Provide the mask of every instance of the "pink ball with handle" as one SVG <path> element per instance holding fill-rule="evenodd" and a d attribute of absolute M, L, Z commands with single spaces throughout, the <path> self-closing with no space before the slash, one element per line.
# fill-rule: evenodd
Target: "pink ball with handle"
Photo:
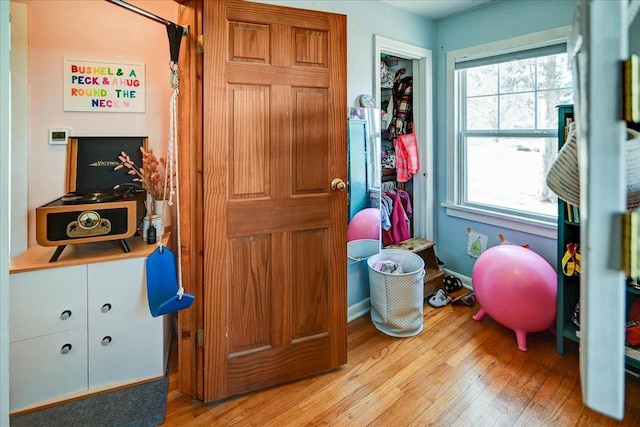
<path fill-rule="evenodd" d="M 347 236 L 347 240 L 350 241 L 364 239 L 380 240 L 380 210 L 376 208 L 365 208 L 354 215 L 348 225 Z"/>
<path fill-rule="evenodd" d="M 481 308 L 472 318 L 480 321 L 487 313 L 499 323 L 515 331 L 518 347 L 522 351 L 527 351 L 526 333 L 551 329 L 553 333 L 556 316 L 557 273 L 549 263 L 533 251 L 516 245 L 498 245 L 487 250 L 480 255 L 473 268 L 472 275 L 473 289 Z"/>

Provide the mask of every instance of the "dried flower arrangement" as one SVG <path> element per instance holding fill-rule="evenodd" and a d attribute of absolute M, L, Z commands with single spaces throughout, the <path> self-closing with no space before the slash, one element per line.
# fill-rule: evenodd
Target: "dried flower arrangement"
<path fill-rule="evenodd" d="M 129 168 L 128 175 L 134 175 L 133 182 L 139 183 L 140 186 L 146 189 L 149 195 L 155 200 L 165 200 L 172 190 L 167 182 L 165 186 L 166 164 L 166 160 L 161 157 L 158 159 L 150 148 L 147 152 L 143 147 L 139 147 L 142 154 L 142 167 L 137 166 L 123 150 L 118 157 L 121 163 L 116 166 L 114 170 L 125 168 Z M 115 188 L 119 188 L 118 184 Z"/>

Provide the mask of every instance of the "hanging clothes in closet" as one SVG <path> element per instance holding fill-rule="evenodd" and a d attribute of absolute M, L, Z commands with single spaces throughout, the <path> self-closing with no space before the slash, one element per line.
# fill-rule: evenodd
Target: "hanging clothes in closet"
<path fill-rule="evenodd" d="M 393 142 L 396 155 L 396 178 L 398 182 L 408 182 L 418 170 L 418 150 L 415 133 L 399 135 Z"/>
<path fill-rule="evenodd" d="M 392 98 L 394 106 L 393 111 L 393 118 L 388 130 L 392 139 L 394 139 L 401 134 L 408 134 L 413 132 L 413 96 L 412 92 L 413 80 L 412 75 L 398 79 L 395 83 L 392 92 Z"/>
<path fill-rule="evenodd" d="M 397 177 L 397 182 L 407 182 L 418 170 L 418 148 L 413 127 L 413 80 L 411 76 L 407 76 L 396 81 L 393 90 L 394 116 L 389 129 L 390 137 L 393 141 L 395 153 Z"/>
<path fill-rule="evenodd" d="M 381 213 L 382 235 L 383 243 L 385 246 L 398 243 L 411 238 L 410 225 L 410 220 L 413 215 L 410 195 L 406 191 L 399 189 L 387 187 L 387 190 L 382 192 L 380 205 Z"/>
<path fill-rule="evenodd" d="M 384 246 L 396 244 L 411 238 L 413 230 L 412 222 L 413 212 L 411 204 L 411 193 L 413 188 L 412 177 L 418 172 L 419 164 L 418 145 L 414 131 L 413 114 L 413 79 L 412 75 L 413 65 L 410 60 L 392 57 L 384 57 L 385 65 L 381 65 L 380 75 L 381 87 L 381 104 L 385 113 L 382 118 L 381 162 L 383 175 L 382 179 L 381 210 L 382 238 Z"/>

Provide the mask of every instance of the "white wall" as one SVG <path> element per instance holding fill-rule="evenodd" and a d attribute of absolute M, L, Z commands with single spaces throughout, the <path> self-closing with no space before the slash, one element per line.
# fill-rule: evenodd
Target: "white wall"
<path fill-rule="evenodd" d="M 11 22 L 11 160 L 11 164 L 24 166 L 11 168 L 11 181 L 15 183 L 24 183 L 28 182 L 29 169 L 28 164 L 29 142 L 29 97 L 25 96 L 29 91 L 28 54 L 28 6 L 22 3 L 10 2 Z M 18 254 L 28 249 L 28 192 L 22 184 L 11 187 L 11 224 L 13 229 L 22 231 L 11 234 L 11 254 Z"/>
<path fill-rule="evenodd" d="M 81 2 L 73 0 L 11 0 L 28 5 L 28 69 L 29 91 L 20 95 L 28 98 L 28 158 L 19 164 L 12 164 L 12 168 L 25 168 L 29 171 L 21 181 L 13 182 L 13 188 L 28 193 L 28 204 L 26 211 L 18 212 L 21 217 L 28 215 L 28 245 L 35 245 L 35 209 L 62 196 L 66 189 L 66 145 L 48 145 L 48 128 L 71 127 L 75 136 L 149 136 L 149 146 L 159 155 L 166 152 L 168 130 L 169 102 L 171 91 L 169 84 L 169 44 L 165 27 L 159 23 L 103 0 L 85 0 Z M 145 65 L 146 83 L 146 111 L 142 113 L 68 112 L 63 109 L 63 58 L 91 60 Z M 143 1 L 127 1 L 171 21 L 177 21 L 179 5 L 172 0 Z M 19 234 L 27 233 L 22 225 L 11 232 Z"/>

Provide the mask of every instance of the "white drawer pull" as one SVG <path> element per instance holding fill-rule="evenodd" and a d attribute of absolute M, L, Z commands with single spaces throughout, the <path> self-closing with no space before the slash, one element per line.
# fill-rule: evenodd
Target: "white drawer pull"
<path fill-rule="evenodd" d="M 102 340 L 101 343 L 104 347 L 105 346 L 109 345 L 112 340 L 113 339 L 109 336 L 105 336 Z"/>
<path fill-rule="evenodd" d="M 60 315 L 60 319 L 62 320 L 66 320 L 70 318 L 72 314 L 73 313 L 69 310 L 64 310 Z"/>
<path fill-rule="evenodd" d="M 61 354 L 65 355 L 69 353 L 71 351 L 72 347 L 73 346 L 69 343 L 68 343 L 64 345 L 63 345 L 60 351 L 61 353 Z"/>
<path fill-rule="evenodd" d="M 105 303 L 101 308 L 101 312 L 104 313 L 106 313 L 110 311 L 112 307 L 113 306 L 109 303 Z"/>

